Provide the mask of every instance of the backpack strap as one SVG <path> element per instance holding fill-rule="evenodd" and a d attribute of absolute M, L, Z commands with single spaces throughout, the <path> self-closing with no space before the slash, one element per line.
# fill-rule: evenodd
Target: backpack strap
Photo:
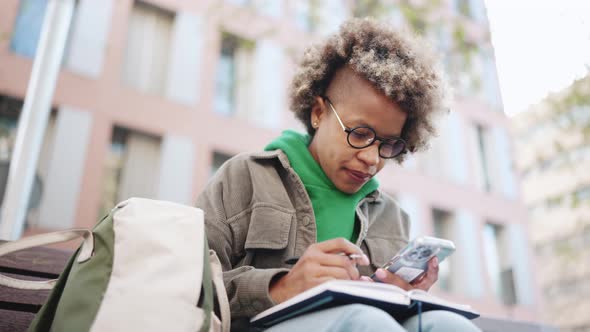
<path fill-rule="evenodd" d="M 92 256 L 94 243 L 92 232 L 86 229 L 72 229 L 68 230 L 36 235 L 20 239 L 16 241 L 0 244 L 0 257 L 10 253 L 25 249 L 52 244 L 69 241 L 80 237 L 84 238 L 77 261 L 82 262 L 86 261 Z M 17 289 L 40 290 L 52 289 L 58 279 L 38 281 L 22 280 L 13 278 L 0 274 L 0 285 Z"/>
<path fill-rule="evenodd" d="M 216 297 L 218 301 L 220 311 L 221 329 L 222 332 L 230 332 L 231 319 L 229 302 L 223 280 L 221 264 L 215 252 L 209 249 L 207 241 L 204 242 L 204 254 L 202 288 L 202 295 L 200 303 L 205 315 L 204 321 L 199 332 L 207 332 L 211 331 L 212 317 L 215 313 L 214 306 L 215 306 L 214 299 Z"/>
<path fill-rule="evenodd" d="M 212 270 L 213 284 L 216 290 L 216 293 L 219 303 L 222 327 L 222 331 L 230 331 L 231 317 L 229 301 L 227 295 L 224 284 L 223 278 L 223 274 L 220 262 L 214 250 L 209 250 L 211 270 Z"/>
<path fill-rule="evenodd" d="M 199 301 L 203 310 L 205 315 L 203 323 L 201 326 L 200 332 L 207 332 L 210 330 L 211 320 L 211 316 L 214 311 L 214 295 L 212 283 L 212 273 L 211 268 L 209 262 L 209 250 L 207 241 L 205 239 L 203 252 L 204 257 L 203 262 L 202 292 L 201 298 Z"/>

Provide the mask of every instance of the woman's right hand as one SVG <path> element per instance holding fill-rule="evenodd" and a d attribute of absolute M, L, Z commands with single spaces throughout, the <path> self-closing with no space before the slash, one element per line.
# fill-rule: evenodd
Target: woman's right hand
<path fill-rule="evenodd" d="M 270 295 L 275 303 L 280 303 L 306 290 L 329 280 L 339 279 L 344 280 L 358 280 L 360 275 L 356 265 L 369 265 L 369 258 L 363 253 L 361 249 L 349 241 L 343 238 L 338 238 L 311 245 L 307 248 L 304 253 L 293 267 L 288 273 L 277 279 L 272 281 L 269 289 Z M 360 259 L 351 259 L 347 255 L 361 255 Z"/>

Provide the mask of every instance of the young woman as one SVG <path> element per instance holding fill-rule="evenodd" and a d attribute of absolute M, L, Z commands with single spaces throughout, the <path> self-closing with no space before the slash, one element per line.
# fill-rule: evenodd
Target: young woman
<path fill-rule="evenodd" d="M 447 88 L 434 60 L 415 38 L 397 32 L 383 24 L 370 20 L 354 19 L 344 23 L 338 34 L 307 51 L 291 86 L 291 109 L 307 130 L 307 135 L 287 130 L 260 153 L 238 155 L 223 165 L 200 196 L 196 205 L 204 210 L 209 246 L 216 251 L 224 268 L 224 278 L 231 306 L 233 330 L 247 330 L 249 317 L 332 278 L 367 281 L 374 271 L 380 280 L 407 289 L 417 288 L 428 290 L 438 278 L 438 261 L 429 261 L 428 273 L 419 281 L 409 284 L 394 274 L 379 268 L 407 243 L 410 224 L 407 216 L 390 197 L 380 191 L 375 175 L 389 162 L 402 162 L 406 154 L 422 150 L 434 132 L 433 117 L 446 111 Z M 416 328 L 416 318 L 400 323 L 378 309 L 361 305 L 349 305 L 318 312 L 289 320 L 272 328 L 279 330 L 386 330 L 399 331 Z M 423 315 L 423 327 L 444 330 L 477 330 L 472 324 L 462 317 L 446 312 L 428 312 Z M 361 255 L 360 259 L 352 260 L 341 253 Z M 294 265 L 286 264 L 291 257 L 300 257 Z"/>

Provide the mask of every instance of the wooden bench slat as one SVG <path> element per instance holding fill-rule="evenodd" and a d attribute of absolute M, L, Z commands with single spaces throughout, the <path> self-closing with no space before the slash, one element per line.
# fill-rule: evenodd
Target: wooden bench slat
<path fill-rule="evenodd" d="M 0 273 L 5 274 L 10 274 L 23 276 L 27 276 L 45 279 L 55 279 L 59 277 L 59 274 L 50 273 L 44 272 L 33 271 L 25 269 L 9 267 L 6 267 L 0 266 Z"/>
<path fill-rule="evenodd" d="M 34 313 L 5 310 L 0 309 L 0 317 L 3 317 L 0 320 L 0 331 L 22 332 L 27 331 L 28 327 L 33 319 Z"/>
<path fill-rule="evenodd" d="M 19 312 L 27 312 L 35 314 L 41 309 L 42 305 L 43 304 L 37 304 L 19 303 L 0 301 L 0 310 L 14 311 Z"/>
<path fill-rule="evenodd" d="M 2 304 L 0 308 L 21 311 L 30 311 L 30 305 L 36 306 L 37 310 L 32 312 L 38 311 L 39 307 L 44 303 L 50 292 L 50 290 L 26 290 L 16 289 L 8 287 L 0 286 L 0 301 Z M 14 278 L 25 280 L 45 280 L 47 279 L 28 276 L 9 274 L 4 275 Z"/>
<path fill-rule="evenodd" d="M 0 257 L 0 267 L 7 269 L 15 269 L 27 271 L 33 271 L 39 273 L 45 273 L 53 275 L 59 275 L 63 269 L 73 252 L 69 251 L 43 247 L 38 247 L 36 248 L 26 249 Z"/>
<path fill-rule="evenodd" d="M 15 278 L 25 280 L 44 280 L 57 278 L 62 271 L 73 252 L 73 251 L 62 250 L 44 247 L 38 247 L 23 250 L 10 254 L 0 258 L 0 273 Z M 35 314 L 46 300 L 51 290 L 24 290 L 16 289 L 0 286 L 0 331 L 16 331 L 14 332 L 26 331 Z"/>
<path fill-rule="evenodd" d="M 6 310 L 17 310 L 15 311 L 23 310 L 21 305 L 32 305 L 37 307 L 37 310 L 31 312 L 37 312 L 39 308 L 45 301 L 49 295 L 49 290 L 35 291 L 27 291 L 19 289 L 15 289 L 3 287 L 0 287 L 0 292 L 2 292 L 2 296 L 0 296 L 0 302 L 4 302 L 2 308 Z M 30 310 L 24 310 L 30 312 Z"/>

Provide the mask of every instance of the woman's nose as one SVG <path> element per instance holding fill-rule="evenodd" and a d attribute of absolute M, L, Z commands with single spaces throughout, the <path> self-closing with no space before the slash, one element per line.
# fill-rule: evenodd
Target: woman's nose
<path fill-rule="evenodd" d="M 379 151 L 379 146 L 378 142 L 374 142 L 373 144 L 365 148 L 361 149 L 357 155 L 359 159 L 365 163 L 370 166 L 373 166 L 378 164 L 380 160 Z"/>

